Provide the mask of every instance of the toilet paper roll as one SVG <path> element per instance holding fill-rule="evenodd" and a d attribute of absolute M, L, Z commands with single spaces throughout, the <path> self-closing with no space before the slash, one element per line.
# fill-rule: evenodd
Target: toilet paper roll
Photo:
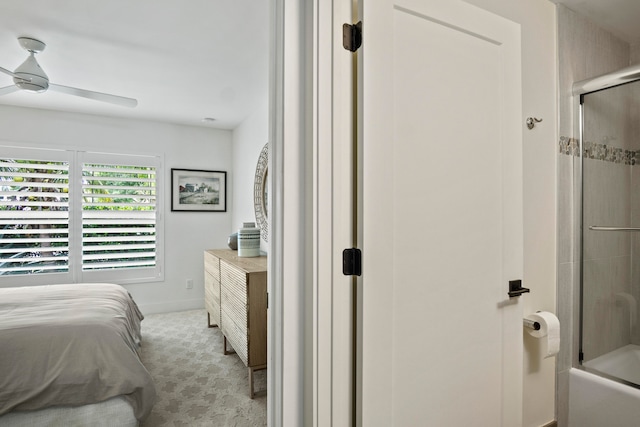
<path fill-rule="evenodd" d="M 528 333 L 534 337 L 544 339 L 546 342 L 546 353 L 545 358 L 553 357 L 558 354 L 560 346 L 560 324 L 558 319 L 554 314 L 549 312 L 540 311 L 526 317 L 529 319 L 540 324 L 540 330 L 527 329 Z"/>
<path fill-rule="evenodd" d="M 636 324 L 637 316 L 637 302 L 635 298 L 631 295 L 627 293 L 622 292 L 616 294 L 616 300 L 623 302 L 627 305 L 629 312 L 629 319 L 630 331 L 634 330 Z"/>

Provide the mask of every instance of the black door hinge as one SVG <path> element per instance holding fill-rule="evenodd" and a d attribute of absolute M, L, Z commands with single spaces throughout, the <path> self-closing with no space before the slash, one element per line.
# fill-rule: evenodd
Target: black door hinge
<path fill-rule="evenodd" d="M 361 253 L 360 249 L 354 248 L 348 248 L 343 251 L 343 275 L 350 276 L 359 276 L 362 274 L 362 270 Z"/>
<path fill-rule="evenodd" d="M 349 24 L 345 23 L 343 26 L 343 48 L 351 52 L 355 52 L 362 44 L 362 23 L 361 21 L 355 24 Z"/>

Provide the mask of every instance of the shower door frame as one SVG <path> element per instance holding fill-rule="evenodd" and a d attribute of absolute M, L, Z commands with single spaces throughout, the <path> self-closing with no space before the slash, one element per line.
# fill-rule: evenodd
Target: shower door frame
<path fill-rule="evenodd" d="M 584 322 L 583 318 L 584 290 L 583 282 L 584 276 L 584 215 L 584 106 L 585 96 L 591 94 L 623 85 L 635 82 L 640 80 L 640 64 L 636 64 L 616 71 L 576 82 L 572 86 L 572 95 L 578 98 L 578 114 L 580 161 L 580 202 L 579 200 L 580 214 L 579 230 L 580 236 L 579 244 L 580 254 L 579 287 L 579 306 L 580 312 L 578 328 L 578 356 L 579 368 L 584 369 L 583 364 L 584 357 L 583 350 L 583 332 Z M 640 389 L 640 385 L 636 384 L 598 372 L 598 374 L 609 379 L 632 386 Z"/>

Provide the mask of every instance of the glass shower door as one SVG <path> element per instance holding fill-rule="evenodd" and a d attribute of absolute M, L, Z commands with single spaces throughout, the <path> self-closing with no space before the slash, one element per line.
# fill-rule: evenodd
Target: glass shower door
<path fill-rule="evenodd" d="M 640 384 L 640 338 L 637 325 L 637 302 L 640 296 L 640 81 L 586 94 L 581 97 L 582 119 L 582 227 L 581 316 L 580 361 L 587 370 L 625 382 Z M 637 359 L 637 369 L 626 369 L 633 358 Z M 624 370 L 639 372 L 633 376 Z"/>

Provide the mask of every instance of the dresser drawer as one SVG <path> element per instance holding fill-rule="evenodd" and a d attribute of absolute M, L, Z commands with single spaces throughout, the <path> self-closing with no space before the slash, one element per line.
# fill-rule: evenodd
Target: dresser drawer
<path fill-rule="evenodd" d="M 247 300 L 247 274 L 243 271 L 231 265 L 224 260 L 221 260 L 220 265 L 222 287 L 227 290 L 243 304 L 246 304 Z"/>
<path fill-rule="evenodd" d="M 225 287 L 221 287 L 221 292 L 220 305 L 224 307 L 227 311 L 229 315 L 233 318 L 234 322 L 240 326 L 246 329 L 247 327 L 247 304 L 239 300 L 230 290 Z"/>
<path fill-rule="evenodd" d="M 220 301 L 220 285 L 219 281 L 215 280 L 212 275 L 205 271 L 204 275 L 205 285 L 205 296 L 207 291 L 209 291 L 212 298 L 216 300 L 219 305 Z"/>
<path fill-rule="evenodd" d="M 220 323 L 220 286 L 218 282 L 206 271 L 204 274 L 205 283 L 204 281 L 205 299 L 205 307 L 207 311 L 210 315 L 213 323 L 219 325 Z"/>
<path fill-rule="evenodd" d="M 248 348 L 246 326 L 242 327 L 236 324 L 232 316 L 227 311 L 225 306 L 221 310 L 221 330 L 233 348 L 245 365 L 248 365 Z"/>
<path fill-rule="evenodd" d="M 204 254 L 204 265 L 205 271 L 209 273 L 216 281 L 220 282 L 220 259 L 212 254 L 205 251 Z"/>

